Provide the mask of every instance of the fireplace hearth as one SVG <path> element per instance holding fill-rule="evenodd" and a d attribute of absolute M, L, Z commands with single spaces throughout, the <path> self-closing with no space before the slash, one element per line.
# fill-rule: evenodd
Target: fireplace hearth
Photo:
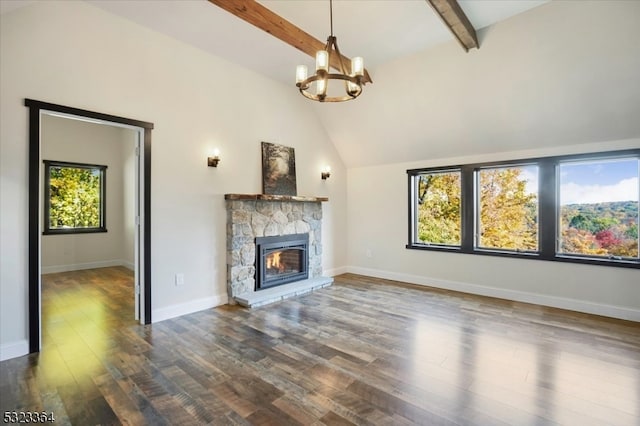
<path fill-rule="evenodd" d="M 308 268 L 308 250 L 309 234 L 293 234 L 280 236 L 260 237 L 256 237 L 256 291 L 296 281 L 307 279 L 309 275 Z"/>

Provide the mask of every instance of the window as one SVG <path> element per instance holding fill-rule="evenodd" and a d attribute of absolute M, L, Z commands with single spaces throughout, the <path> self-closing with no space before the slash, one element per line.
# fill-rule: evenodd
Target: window
<path fill-rule="evenodd" d="M 409 186 L 409 228 L 407 249 L 444 250 L 452 252 L 640 268 L 638 225 L 639 221 L 640 175 L 640 149 L 622 151 L 574 155 L 446 167 L 407 170 Z"/>
<path fill-rule="evenodd" d="M 627 259 L 638 259 L 638 192 L 639 166 L 638 159 L 630 158 L 618 158 L 620 159 L 576 161 L 561 162 L 558 168 L 559 174 L 559 236 L 558 253 L 562 254 L 591 256 Z"/>
<path fill-rule="evenodd" d="M 476 208 L 477 216 L 477 247 L 491 249 L 523 251 L 538 251 L 538 202 L 538 170 L 537 166 L 519 166 L 515 167 L 486 168 L 477 171 L 477 183 L 476 187 L 478 204 Z"/>
<path fill-rule="evenodd" d="M 417 202 L 416 209 L 416 242 L 424 244 L 435 244 L 459 246 L 461 241 L 461 218 L 460 213 L 461 198 L 460 171 L 437 171 L 430 173 L 421 173 L 416 176 L 415 194 Z"/>
<path fill-rule="evenodd" d="M 45 160 L 44 217 L 44 234 L 56 234 L 106 232 L 105 216 L 106 188 L 106 166 L 50 161 Z"/>

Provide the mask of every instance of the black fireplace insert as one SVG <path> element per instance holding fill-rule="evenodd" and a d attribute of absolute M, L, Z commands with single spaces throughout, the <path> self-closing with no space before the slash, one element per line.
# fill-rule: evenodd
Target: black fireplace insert
<path fill-rule="evenodd" d="M 309 238 L 308 234 L 293 234 L 280 236 L 260 237 L 256 237 L 256 291 L 261 290 L 283 284 L 306 279 L 308 278 L 308 242 Z"/>

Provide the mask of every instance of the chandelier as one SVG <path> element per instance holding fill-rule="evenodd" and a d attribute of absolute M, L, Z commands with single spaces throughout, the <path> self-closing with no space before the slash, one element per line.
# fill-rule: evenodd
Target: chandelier
<path fill-rule="evenodd" d="M 296 84 L 301 94 L 309 99 L 321 102 L 341 102 L 354 99 L 362 93 L 362 87 L 364 83 L 364 66 L 362 57 L 354 57 L 351 61 L 351 73 L 347 73 L 342 55 L 338 47 L 336 38 L 333 34 L 332 0 L 330 0 L 330 24 L 331 32 L 324 49 L 316 53 L 316 73 L 308 77 L 308 69 L 306 65 L 298 65 L 296 71 Z M 337 61 L 333 62 L 338 65 L 338 73 L 330 73 L 331 59 L 337 55 Z M 344 89 L 334 90 L 329 94 L 330 82 L 335 83 L 332 88 L 337 85 L 342 85 Z"/>

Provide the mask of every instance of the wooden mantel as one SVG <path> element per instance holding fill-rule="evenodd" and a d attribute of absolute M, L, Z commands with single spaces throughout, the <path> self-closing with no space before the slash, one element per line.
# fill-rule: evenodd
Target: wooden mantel
<path fill-rule="evenodd" d="M 281 201 L 304 202 L 324 202 L 328 201 L 328 197 L 300 196 L 280 195 L 258 194 L 225 194 L 225 200 L 251 200 L 274 201 Z"/>

